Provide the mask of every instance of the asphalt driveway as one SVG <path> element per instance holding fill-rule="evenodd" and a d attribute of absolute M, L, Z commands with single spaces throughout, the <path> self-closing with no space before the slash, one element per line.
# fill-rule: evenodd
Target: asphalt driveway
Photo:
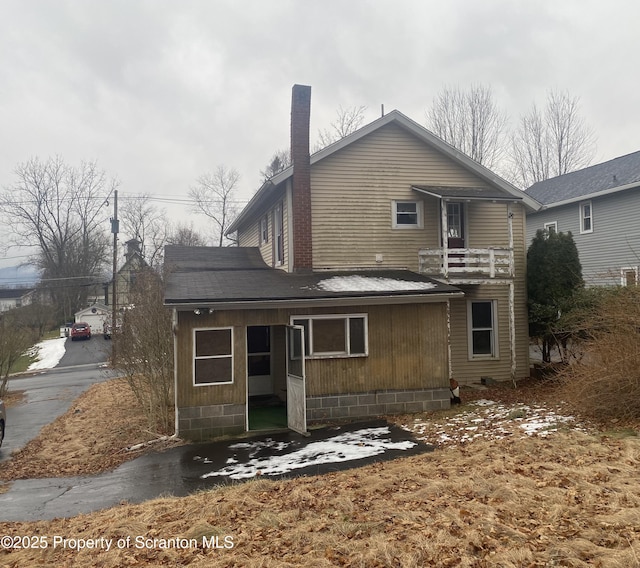
<path fill-rule="evenodd" d="M 383 420 L 376 420 L 313 430 L 308 438 L 291 431 L 227 441 L 177 447 L 164 452 L 148 454 L 120 466 L 113 471 L 94 476 L 33 480 L 21 480 L 13 482 L 9 491 L 0 495 L 0 521 L 23 521 L 69 517 L 117 505 L 123 501 L 135 503 L 166 495 L 182 496 L 222 484 L 249 479 L 258 475 L 272 479 L 321 474 L 360 466 L 377 461 L 383 461 L 432 451 L 433 447 L 417 440 L 408 432 Z"/>

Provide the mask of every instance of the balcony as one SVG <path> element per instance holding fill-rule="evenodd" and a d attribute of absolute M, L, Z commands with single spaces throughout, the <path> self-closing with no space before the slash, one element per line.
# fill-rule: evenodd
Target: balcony
<path fill-rule="evenodd" d="M 489 279 L 510 278 L 514 276 L 513 249 L 493 247 L 485 249 L 470 248 L 424 249 L 419 250 L 419 272 L 428 276 L 441 277 L 451 280 L 472 279 Z"/>

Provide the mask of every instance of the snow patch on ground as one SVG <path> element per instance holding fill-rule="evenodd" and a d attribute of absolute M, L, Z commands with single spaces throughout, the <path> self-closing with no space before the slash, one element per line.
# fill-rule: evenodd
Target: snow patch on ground
<path fill-rule="evenodd" d="M 372 277 L 357 275 L 350 276 L 336 276 L 320 281 L 317 286 L 323 290 L 333 292 L 370 292 L 374 291 L 386 292 L 420 290 L 426 290 L 436 288 L 435 284 L 430 282 L 410 281 L 380 277 Z"/>
<path fill-rule="evenodd" d="M 66 338 L 58 338 L 43 341 L 37 344 L 28 351 L 28 354 L 38 359 L 28 367 L 28 370 L 37 370 L 54 368 L 59 362 L 65 354 L 65 346 Z"/>
<path fill-rule="evenodd" d="M 523 437 L 530 436 L 546 437 L 564 428 L 586 431 L 587 427 L 577 422 L 575 417 L 563 414 L 544 405 L 502 404 L 488 400 L 478 400 L 469 403 L 469 408 L 453 416 L 438 417 L 437 415 L 427 419 L 416 418 L 413 422 L 401 424 L 403 428 L 413 433 L 419 439 L 427 443 L 439 446 L 457 446 L 478 438 L 495 439 L 517 436 Z"/>
<path fill-rule="evenodd" d="M 228 458 L 226 467 L 201 475 L 203 479 L 216 476 L 227 476 L 233 479 L 245 479 L 260 475 L 280 475 L 310 466 L 321 464 L 357 460 L 381 454 L 388 450 L 408 450 L 417 444 L 411 441 L 393 442 L 385 437 L 391 433 L 388 426 L 378 428 L 367 428 L 334 436 L 323 441 L 313 442 L 300 449 L 287 453 L 262 457 L 256 457 L 261 450 L 282 451 L 287 449 L 288 443 L 269 440 L 252 443 L 241 443 L 230 446 L 231 449 L 247 449 L 251 451 L 249 460 L 239 464 L 235 458 Z"/>

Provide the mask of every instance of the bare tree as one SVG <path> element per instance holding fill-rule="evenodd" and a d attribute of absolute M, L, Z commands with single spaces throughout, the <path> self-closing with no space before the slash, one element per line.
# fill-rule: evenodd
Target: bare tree
<path fill-rule="evenodd" d="M 166 241 L 166 245 L 193 246 L 206 246 L 206 239 L 193 228 L 193 224 L 188 225 L 184 224 L 178 224 L 172 229 L 171 229 Z"/>
<path fill-rule="evenodd" d="M 142 193 L 136 196 L 123 199 L 123 204 L 120 210 L 121 231 L 131 238 L 140 241 L 140 249 L 145 260 L 150 266 L 158 266 L 162 261 L 162 253 L 167 240 L 168 233 L 167 228 L 168 223 L 165 212 L 154 205 L 149 194 Z"/>
<path fill-rule="evenodd" d="M 264 181 L 267 181 L 291 165 L 291 155 L 289 150 L 278 150 L 272 157 L 268 165 L 260 173 Z"/>
<path fill-rule="evenodd" d="M 106 200 L 116 186 L 116 182 L 107 178 L 106 173 L 98 169 L 96 163 L 83 163 L 77 167 L 68 166 L 61 158 L 57 157 L 42 163 L 37 157 L 18 166 L 15 171 L 17 182 L 0 193 L 0 208 L 5 222 L 12 230 L 12 245 L 34 247 L 38 251 L 28 262 L 42 270 L 42 280 L 57 310 L 57 319 L 67 320 L 86 303 L 89 287 L 100 281 L 107 257 L 108 245 Z"/>
<path fill-rule="evenodd" d="M 21 316 L 21 309 L 10 310 L 0 314 L 0 399 L 4 396 L 8 389 L 8 378 L 13 366 L 25 352 L 29 348 L 38 340 L 38 330 L 28 325 Z"/>
<path fill-rule="evenodd" d="M 212 172 L 201 175 L 196 181 L 196 185 L 189 189 L 189 198 L 193 201 L 192 210 L 196 213 L 204 215 L 214 223 L 214 236 L 218 246 L 222 246 L 226 243 L 230 244 L 234 241 L 225 238 L 225 232 L 236 217 L 238 211 L 235 200 L 235 195 L 240 176 L 237 170 L 220 165 Z"/>
<path fill-rule="evenodd" d="M 363 124 L 365 117 L 366 106 L 355 106 L 344 108 L 340 106 L 337 111 L 337 117 L 328 129 L 319 130 L 318 135 L 318 141 L 314 147 L 314 151 L 318 151 L 327 146 L 349 135 L 357 130 Z"/>
<path fill-rule="evenodd" d="M 445 87 L 435 98 L 430 109 L 426 112 L 427 127 L 444 140 L 479 163 L 491 169 L 496 167 L 504 154 L 506 137 L 507 115 L 500 109 L 495 101 L 492 89 L 486 86 L 475 84 L 465 91 L 458 87 Z"/>
<path fill-rule="evenodd" d="M 547 103 L 543 112 L 534 104 L 529 112 L 522 116 L 518 127 L 512 136 L 512 162 L 513 176 L 517 183 L 526 188 L 536 182 L 571 172 L 589 165 L 595 154 L 596 145 L 594 133 L 586 124 L 579 112 L 579 98 L 570 96 L 567 92 L 550 91 L 547 96 Z"/>
<path fill-rule="evenodd" d="M 125 311 L 121 328 L 113 336 L 118 356 L 115 363 L 118 369 L 122 370 L 142 410 L 147 418 L 150 429 L 163 434 L 171 433 L 173 429 L 172 411 L 173 407 L 173 341 L 171 312 L 163 304 L 165 275 L 147 268 L 139 274 L 131 291 L 132 309 Z"/>

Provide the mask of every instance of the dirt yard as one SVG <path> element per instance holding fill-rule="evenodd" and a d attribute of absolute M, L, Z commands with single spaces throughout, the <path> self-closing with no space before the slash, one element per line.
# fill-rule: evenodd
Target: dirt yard
<path fill-rule="evenodd" d="M 434 452 L 322 476 L 276 481 L 258 478 L 250 482 L 215 489 L 180 499 L 167 497 L 138 505 L 124 505 L 92 514 L 46 522 L 0 523 L 0 534 L 37 548 L 0 551 L 0 566 L 231 566 L 246 567 L 308 566 L 411 567 L 434 566 L 486 567 L 591 566 L 627 568 L 640 565 L 640 441 L 629 428 L 607 430 L 571 416 L 566 406 L 554 398 L 552 390 L 533 383 L 516 390 L 502 387 L 476 392 L 463 391 L 463 405 L 450 411 L 415 417 L 401 416 L 395 420 L 438 447 Z M 136 441 L 127 439 L 130 427 L 121 430 L 119 442 L 101 446 L 111 467 L 121 459 L 122 449 Z M 83 412 L 71 411 L 63 421 L 91 409 L 80 406 Z M 96 546 L 77 551 L 78 544 Z"/>

